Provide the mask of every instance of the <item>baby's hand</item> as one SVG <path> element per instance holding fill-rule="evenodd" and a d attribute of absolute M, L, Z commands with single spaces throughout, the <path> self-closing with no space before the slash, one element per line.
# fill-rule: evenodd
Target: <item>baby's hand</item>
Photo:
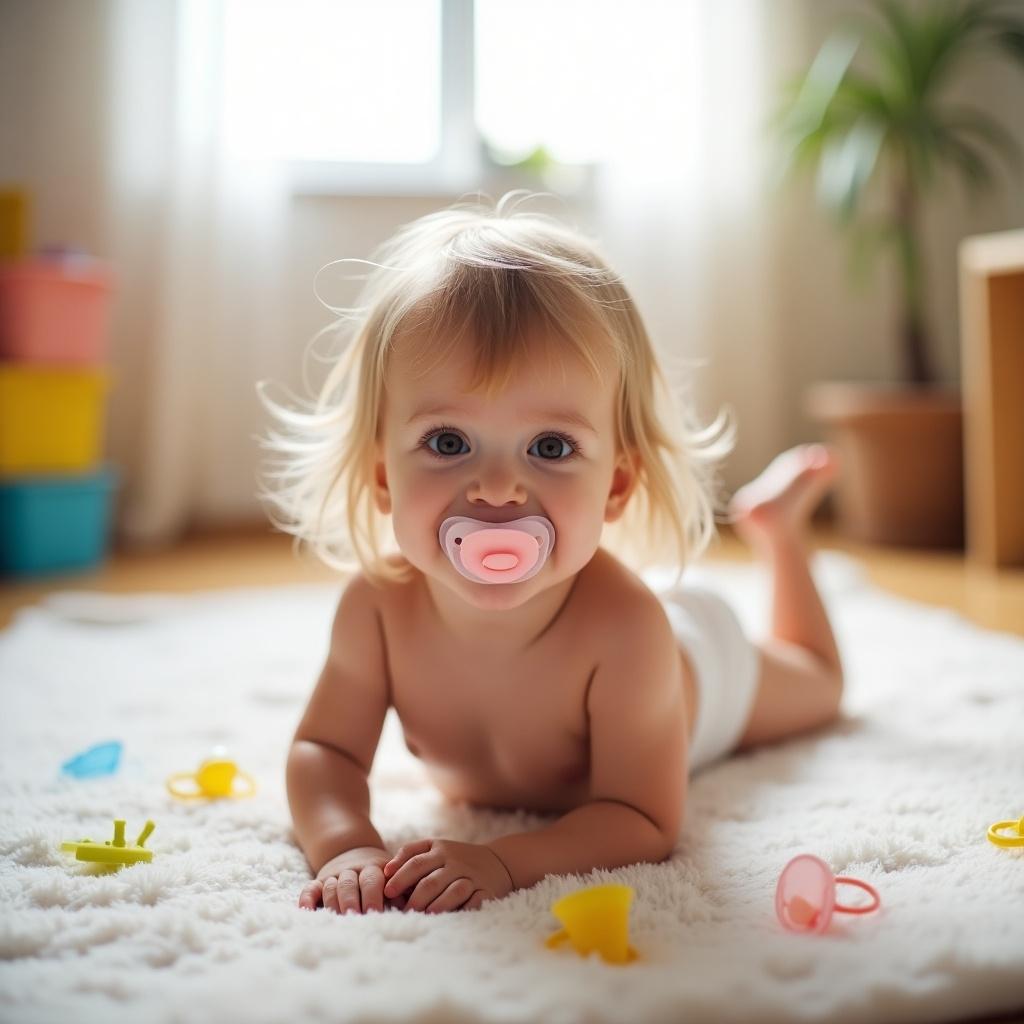
<path fill-rule="evenodd" d="M 329 861 L 319 871 L 315 879 L 305 886 L 299 897 L 299 908 L 315 910 L 322 900 L 324 908 L 342 914 L 352 911 L 360 913 L 372 910 L 383 911 L 385 902 L 383 865 L 388 862 L 390 855 L 385 849 L 366 847 L 348 850 Z M 395 901 L 387 900 L 388 904 L 404 909 L 404 899 Z"/>
<path fill-rule="evenodd" d="M 505 897 L 514 887 L 510 875 L 497 855 L 486 846 L 445 840 L 425 839 L 403 845 L 392 859 L 384 865 L 384 875 L 388 880 L 384 890 L 385 897 L 397 897 L 404 893 L 408 896 L 404 909 L 421 910 L 433 913 L 463 909 L 468 910 L 477 909 L 484 901 Z"/>

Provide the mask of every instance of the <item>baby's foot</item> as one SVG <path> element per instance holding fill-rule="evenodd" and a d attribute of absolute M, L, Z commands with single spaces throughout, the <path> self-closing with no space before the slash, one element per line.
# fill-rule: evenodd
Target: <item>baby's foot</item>
<path fill-rule="evenodd" d="M 732 497 L 729 506 L 730 521 L 743 539 L 758 550 L 781 536 L 799 537 L 804 531 L 813 512 L 838 475 L 839 461 L 834 449 L 822 444 L 807 444 L 794 447 L 777 456 L 757 478 L 740 488 Z"/>

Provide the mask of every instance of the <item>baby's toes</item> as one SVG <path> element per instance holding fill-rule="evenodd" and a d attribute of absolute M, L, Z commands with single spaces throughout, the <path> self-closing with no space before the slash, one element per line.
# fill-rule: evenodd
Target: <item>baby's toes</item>
<path fill-rule="evenodd" d="M 821 478 L 832 478 L 839 473 L 840 461 L 837 451 L 829 445 L 817 443 L 806 445 L 802 453 L 805 467 Z"/>

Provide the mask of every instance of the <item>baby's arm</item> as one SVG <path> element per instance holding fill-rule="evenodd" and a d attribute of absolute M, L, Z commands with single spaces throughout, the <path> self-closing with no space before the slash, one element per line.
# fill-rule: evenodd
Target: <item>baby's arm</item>
<path fill-rule="evenodd" d="M 570 811 L 549 826 L 530 832 L 508 835 L 486 844 L 505 864 L 516 888 L 529 887 L 548 874 L 576 874 L 635 863 L 663 861 L 673 850 L 682 820 L 687 783 L 687 720 L 679 646 L 657 597 L 634 604 L 621 631 L 597 668 L 587 696 L 591 754 L 589 802 Z"/>
<path fill-rule="evenodd" d="M 322 893 L 324 905 L 341 909 L 383 909 L 383 866 L 389 856 L 369 817 L 370 803 L 368 777 L 388 706 L 388 688 L 381 635 L 372 586 L 360 575 L 351 580 L 342 594 L 334 620 L 328 656 L 315 689 L 295 733 L 287 761 L 286 782 L 295 835 L 317 877 L 303 892 L 299 905 L 314 907 Z"/>

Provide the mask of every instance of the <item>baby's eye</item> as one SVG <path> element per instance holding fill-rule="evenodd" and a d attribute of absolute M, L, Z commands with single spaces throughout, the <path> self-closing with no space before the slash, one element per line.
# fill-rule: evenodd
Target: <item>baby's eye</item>
<path fill-rule="evenodd" d="M 426 444 L 428 450 L 437 457 L 454 456 L 465 453 L 459 450 L 459 445 L 465 443 L 461 437 L 450 430 L 444 429 L 425 436 L 422 443 Z M 439 451 L 430 446 L 430 442 L 436 439 L 441 450 Z"/>
<path fill-rule="evenodd" d="M 538 457 L 544 461 L 553 462 L 567 462 L 579 455 L 579 446 L 570 436 L 557 433 L 549 433 L 541 437 L 531 445 L 529 450 L 538 449 Z M 466 454 L 460 447 L 465 444 L 464 439 L 450 427 L 431 428 L 421 439 L 420 444 L 433 456 L 440 459 Z M 431 442 L 437 441 L 437 449 Z"/>
<path fill-rule="evenodd" d="M 534 442 L 531 448 L 535 447 L 539 449 L 540 457 L 545 460 L 552 461 L 567 460 L 575 455 L 577 450 L 573 443 L 568 439 L 557 434 L 548 434 Z M 562 450 L 563 445 L 567 451 Z"/>

